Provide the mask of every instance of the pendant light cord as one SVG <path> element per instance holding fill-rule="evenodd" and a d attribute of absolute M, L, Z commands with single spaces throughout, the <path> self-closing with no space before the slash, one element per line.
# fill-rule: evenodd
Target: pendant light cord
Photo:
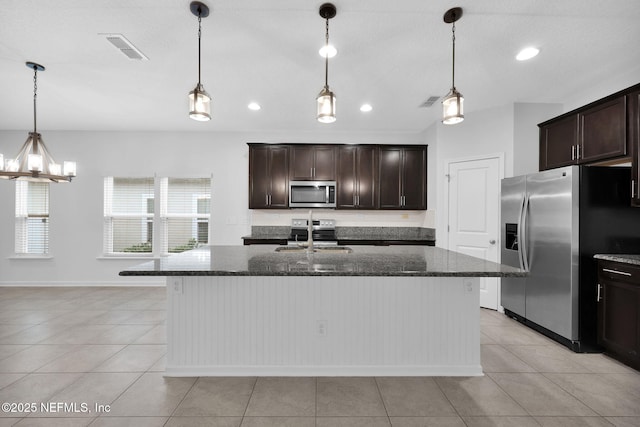
<path fill-rule="evenodd" d="M 452 69 L 452 88 L 455 89 L 455 14 L 453 14 L 453 17 L 454 21 L 452 27 L 452 43 L 453 47 L 452 50 L 453 54 Z"/>
<path fill-rule="evenodd" d="M 37 67 L 34 67 L 34 79 L 33 77 L 34 85 L 33 106 L 34 126 L 34 133 L 38 132 L 37 131 L 36 124 L 36 115 L 37 115 L 36 111 L 37 91 Z"/>
<path fill-rule="evenodd" d="M 329 18 L 326 18 L 326 36 L 325 63 L 325 88 L 328 89 L 328 65 L 329 57 L 328 53 L 329 39 Z"/>
<path fill-rule="evenodd" d="M 201 11 L 202 10 L 198 9 L 198 90 L 200 90 L 201 83 Z"/>

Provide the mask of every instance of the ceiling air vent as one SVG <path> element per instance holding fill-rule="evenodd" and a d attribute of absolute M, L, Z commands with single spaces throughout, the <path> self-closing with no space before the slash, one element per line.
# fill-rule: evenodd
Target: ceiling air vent
<path fill-rule="evenodd" d="M 148 58 L 137 48 L 128 40 L 121 34 L 110 34 L 100 34 L 101 36 L 105 36 L 106 40 L 109 42 L 121 52 L 130 59 L 137 60 L 148 60 Z"/>
<path fill-rule="evenodd" d="M 430 96 L 428 99 L 421 104 L 420 103 L 419 108 L 428 108 L 430 107 L 436 102 L 440 99 L 440 96 Z"/>

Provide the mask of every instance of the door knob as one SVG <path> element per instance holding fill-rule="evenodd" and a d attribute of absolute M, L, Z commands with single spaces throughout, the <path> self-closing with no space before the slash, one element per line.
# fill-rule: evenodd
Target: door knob
<path fill-rule="evenodd" d="M 496 240 L 494 239 L 492 239 L 488 242 L 492 245 L 496 244 Z"/>

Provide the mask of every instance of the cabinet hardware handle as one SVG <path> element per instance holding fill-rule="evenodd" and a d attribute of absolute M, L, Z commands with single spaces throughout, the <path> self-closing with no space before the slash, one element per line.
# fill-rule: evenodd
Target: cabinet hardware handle
<path fill-rule="evenodd" d="M 582 146 L 578 145 L 576 147 L 576 159 L 579 160 L 581 156 L 581 147 Z"/>
<path fill-rule="evenodd" d="M 601 284 L 597 284 L 597 297 L 596 302 L 600 302 L 601 300 L 601 290 L 602 288 Z"/>
<path fill-rule="evenodd" d="M 631 183 L 631 197 L 632 199 L 635 198 L 635 180 L 632 180 Z"/>
<path fill-rule="evenodd" d="M 572 145 L 571 149 L 572 149 L 571 159 L 574 160 L 575 160 L 575 152 L 576 146 Z"/>
<path fill-rule="evenodd" d="M 265 196 L 265 203 L 268 207 L 269 203 L 269 196 L 267 193 Z"/>
<path fill-rule="evenodd" d="M 627 272 L 620 271 L 611 269 L 603 268 L 603 271 L 606 272 L 622 275 L 627 276 L 632 276 L 632 274 Z"/>

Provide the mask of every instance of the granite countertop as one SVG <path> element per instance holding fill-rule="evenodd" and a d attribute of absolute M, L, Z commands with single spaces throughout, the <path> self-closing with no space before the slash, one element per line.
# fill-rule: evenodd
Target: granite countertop
<path fill-rule="evenodd" d="M 596 254 L 593 258 L 604 260 L 634 265 L 640 265 L 640 255 L 628 254 Z"/>
<path fill-rule="evenodd" d="M 276 252 L 277 245 L 253 245 L 249 246 L 207 246 L 141 264 L 120 272 L 121 276 L 397 276 L 498 277 L 523 277 L 527 274 L 522 270 L 435 247 L 425 246 L 396 246 L 392 247 L 354 246 L 351 253 L 301 252 L 294 253 Z"/>
<path fill-rule="evenodd" d="M 435 241 L 435 229 L 420 227 L 346 227 L 340 226 L 336 228 L 336 236 L 338 240 L 350 241 Z M 284 226 L 252 226 L 252 235 L 243 237 L 243 239 L 262 240 L 287 240 L 290 235 L 290 227 Z"/>

